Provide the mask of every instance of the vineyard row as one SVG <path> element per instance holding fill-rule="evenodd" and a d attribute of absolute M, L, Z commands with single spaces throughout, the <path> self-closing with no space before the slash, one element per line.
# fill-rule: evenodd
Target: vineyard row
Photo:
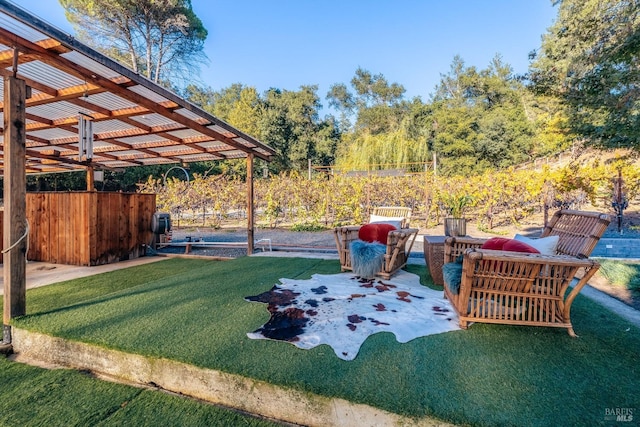
<path fill-rule="evenodd" d="M 291 225 L 310 229 L 365 222 L 373 206 L 403 206 L 412 208 L 415 226 L 435 226 L 447 212 L 451 201 L 469 195 L 470 202 L 464 215 L 485 228 L 515 223 L 540 210 L 546 205 L 553 209 L 562 207 L 577 208 L 592 206 L 600 211 L 610 213 L 615 179 L 621 169 L 624 182 L 624 193 L 630 202 L 636 198 L 640 185 L 640 169 L 632 163 L 621 160 L 604 164 L 597 161 L 583 165 L 572 164 L 556 169 L 498 171 L 472 177 L 443 177 L 434 175 L 431 171 L 405 176 L 351 176 L 318 174 L 310 179 L 306 176 L 294 173 L 256 180 L 254 185 L 256 221 L 257 226 L 272 227 Z M 139 186 L 139 192 L 156 192 L 158 210 L 171 213 L 174 224 L 219 227 L 226 223 L 246 219 L 247 197 L 245 182 L 220 176 L 196 176 L 188 182 L 173 178 L 163 182 L 150 177 L 146 183 Z"/>

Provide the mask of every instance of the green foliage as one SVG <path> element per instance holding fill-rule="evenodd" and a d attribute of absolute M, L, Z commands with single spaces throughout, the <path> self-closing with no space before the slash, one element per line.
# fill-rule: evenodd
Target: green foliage
<path fill-rule="evenodd" d="M 523 93 L 522 101 L 528 118 L 532 124 L 536 142 L 533 148 L 533 153 L 534 157 L 546 156 L 555 153 L 561 152 L 570 148 L 575 141 L 576 137 L 570 130 L 568 113 L 557 97 L 538 94 L 534 94 L 532 90 L 528 90 Z"/>
<path fill-rule="evenodd" d="M 337 123 L 333 117 L 319 119 L 319 112 L 321 108 L 320 100 L 317 94 L 317 86 L 303 86 L 297 91 L 282 90 L 273 88 L 268 90 L 261 96 L 255 89 L 238 83 L 217 92 L 210 89 L 191 85 L 183 92 L 187 99 L 199 105 L 207 111 L 244 132 L 255 137 L 276 149 L 277 155 L 272 162 L 264 164 L 264 168 L 273 174 L 295 170 L 300 171 L 307 169 L 309 160 L 316 166 L 328 165 L 334 162 L 340 134 Z M 246 168 L 244 164 L 225 160 L 223 170 L 231 171 L 238 176 L 246 176 Z"/>
<path fill-rule="evenodd" d="M 469 195 L 464 194 L 446 193 L 447 192 L 439 194 L 440 199 L 445 209 L 450 216 L 454 218 L 463 218 L 466 208 L 470 206 L 473 202 L 473 198 Z"/>
<path fill-rule="evenodd" d="M 612 284 L 618 286 L 628 289 L 635 292 L 640 292 L 640 264 L 626 262 L 606 260 L 600 260 L 601 265 L 599 273 L 603 276 Z"/>
<path fill-rule="evenodd" d="M 333 162 L 339 134 L 335 124 L 332 119 L 319 120 L 320 100 L 316 93 L 317 86 L 313 86 L 302 86 L 298 92 L 283 90 L 271 89 L 266 92 L 264 98 L 263 112 L 259 119 L 260 138 L 278 152 L 278 158 L 268 167 L 274 172 L 293 170 L 306 170 L 310 159 L 314 165 L 327 165 Z"/>
<path fill-rule="evenodd" d="M 329 105 L 336 108 L 340 111 L 345 131 L 350 128 L 350 121 L 355 115 L 355 128 L 357 132 L 364 131 L 374 135 L 395 130 L 401 122 L 408 106 L 402 100 L 405 90 L 403 86 L 397 83 L 389 83 L 382 74 L 374 75 L 370 72 L 359 67 L 350 83 L 355 93 L 350 92 L 346 85 L 342 83 L 332 85 L 327 95 Z"/>
<path fill-rule="evenodd" d="M 323 231 L 327 230 L 327 227 L 317 223 L 305 223 L 301 224 L 297 223 L 292 226 L 291 229 L 293 231 L 308 232 L 312 232 Z"/>
<path fill-rule="evenodd" d="M 410 138 L 405 128 L 400 128 L 396 131 L 374 135 L 367 133 L 355 134 L 352 141 L 344 146 L 336 163 L 336 168 L 340 170 L 359 170 L 363 171 L 394 168 L 403 170 L 409 163 L 423 163 L 429 161 L 429 153 L 427 145 L 423 142 Z"/>
<path fill-rule="evenodd" d="M 339 109 L 343 121 L 355 118 L 355 127 L 343 134 L 342 143 L 336 162 L 337 168 L 368 170 L 414 162 L 421 163 L 431 161 L 434 151 L 437 155 L 439 172 L 446 175 L 470 175 L 498 167 L 502 168 L 522 163 L 537 154 L 533 143 L 535 134 L 545 133 L 550 126 L 544 116 L 529 117 L 526 112 L 533 102 L 518 78 L 512 74 L 511 67 L 497 55 L 485 70 L 465 66 L 462 58 L 455 56 L 448 74 L 443 75 L 429 103 L 425 104 L 419 98 L 408 102 L 402 99 L 403 89 L 397 84 L 389 85 L 382 75 L 374 75 L 359 68 L 351 83 L 356 92 L 351 94 L 345 84 L 335 84 L 327 96 L 331 105 Z M 564 142 L 552 138 L 548 150 L 554 151 Z"/>
<path fill-rule="evenodd" d="M 449 73 L 442 76 L 432 99 L 433 119 L 433 148 L 440 157 L 441 171 L 447 174 L 471 174 L 497 167 L 506 167 L 520 163 L 530 158 L 533 153 L 533 125 L 526 115 L 522 98 L 524 87 L 512 73 L 511 67 L 503 63 L 499 55 L 494 58 L 488 68 L 479 71 L 474 67 L 466 67 L 462 58 L 455 56 Z"/>
<path fill-rule="evenodd" d="M 437 224 L 445 213 L 457 215 L 463 210 L 466 217 L 488 230 L 497 225 L 514 224 L 547 206 L 552 209 L 564 207 L 579 209 L 584 206 L 595 206 L 606 212 L 610 209 L 613 189 L 611 177 L 617 176 L 618 168 L 622 171 L 627 197 L 632 201 L 640 192 L 640 168 L 628 157 L 621 155 L 606 163 L 599 159 L 604 153 L 596 153 L 592 161 L 570 163 L 552 170 L 546 167 L 539 170 L 509 169 L 494 171 L 489 170 L 477 175 L 451 177 L 440 175 L 434 176 L 432 171 L 399 176 L 379 176 L 371 173 L 355 176 L 334 171 L 332 175 L 317 173 L 310 179 L 304 174 L 293 172 L 256 180 L 254 186 L 256 221 L 257 226 L 275 227 L 294 224 L 298 225 L 315 224 L 325 227 L 366 222 L 373 206 L 404 206 L 412 208 L 414 218 L 423 217 L 426 223 Z M 138 190 L 144 192 L 157 192 L 157 209 L 171 213 L 176 225 L 220 226 L 224 223 L 246 221 L 246 185 L 243 179 L 227 175 L 194 175 L 190 184 L 175 177 L 163 182 L 152 177 Z"/>
<path fill-rule="evenodd" d="M 540 51 L 536 54 L 530 68 L 530 78 L 536 91 L 557 97 L 565 103 L 570 118 L 568 125 L 575 134 L 596 146 L 615 147 L 640 147 L 640 101 L 637 93 L 640 80 L 637 65 L 640 60 L 640 5 L 637 0 L 623 0 L 611 2 L 603 2 L 599 0 L 559 0 L 558 19 L 544 37 Z"/>
<path fill-rule="evenodd" d="M 50 174 L 32 175 L 27 175 L 27 191 L 83 191 L 87 189 L 86 176 L 86 171 L 77 171 L 74 172 Z"/>

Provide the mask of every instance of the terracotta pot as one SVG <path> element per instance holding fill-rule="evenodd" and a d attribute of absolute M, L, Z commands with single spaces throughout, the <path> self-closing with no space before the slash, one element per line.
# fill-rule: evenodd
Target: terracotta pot
<path fill-rule="evenodd" d="M 461 237 L 466 236 L 466 218 L 453 218 L 449 217 L 444 219 L 444 230 L 446 236 L 457 237 Z"/>

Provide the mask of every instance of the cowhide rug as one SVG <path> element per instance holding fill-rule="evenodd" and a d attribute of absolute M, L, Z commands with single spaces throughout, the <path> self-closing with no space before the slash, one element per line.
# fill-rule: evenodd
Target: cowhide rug
<path fill-rule="evenodd" d="M 245 297 L 247 301 L 267 303 L 271 317 L 267 323 L 253 332 L 247 334 L 249 338 L 287 341 L 302 349 L 309 349 L 325 343 L 331 346 L 338 357 L 345 360 L 353 360 L 357 355 L 361 345 L 369 335 L 385 331 L 392 332 L 400 343 L 405 343 L 415 338 L 459 329 L 457 317 L 448 300 L 444 299 L 441 291 L 432 290 L 420 284 L 418 276 L 401 270 L 389 280 L 374 279 L 370 280 L 362 279 L 350 273 L 327 275 L 316 274 L 308 280 L 280 279 L 281 284 L 275 285 L 271 290 L 255 296 Z"/>

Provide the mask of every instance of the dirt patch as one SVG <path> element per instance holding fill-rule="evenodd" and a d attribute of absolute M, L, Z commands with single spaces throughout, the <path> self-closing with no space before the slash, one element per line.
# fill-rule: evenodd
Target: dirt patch
<path fill-rule="evenodd" d="M 640 310 L 640 294 L 637 293 L 623 287 L 612 284 L 602 275 L 597 272 L 589 282 L 589 285 L 594 288 L 628 305 L 637 310 Z"/>

